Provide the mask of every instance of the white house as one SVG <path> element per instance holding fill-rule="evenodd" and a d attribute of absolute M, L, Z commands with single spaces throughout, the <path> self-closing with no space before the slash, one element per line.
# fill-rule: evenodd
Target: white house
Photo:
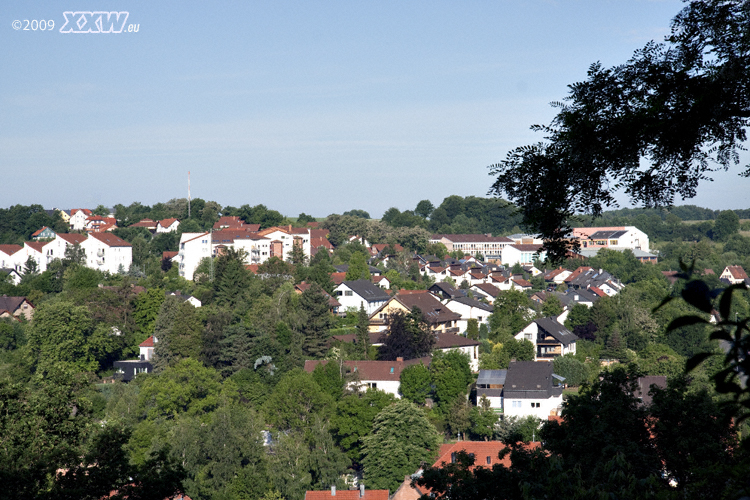
<path fill-rule="evenodd" d="M 121 269 L 128 270 L 132 263 L 132 245 L 126 241 L 110 233 L 105 232 L 103 233 L 89 233 L 87 239 L 80 243 L 80 247 L 86 252 L 86 266 L 98 270 L 115 274 Z"/>
<path fill-rule="evenodd" d="M 732 284 L 737 284 L 745 282 L 749 278 L 742 266 L 738 265 L 733 266 L 727 266 L 724 270 L 720 276 L 720 278 L 728 281 Z"/>
<path fill-rule="evenodd" d="M 352 379 L 349 383 L 350 388 L 356 387 L 360 390 L 375 389 L 391 394 L 397 398 L 401 398 L 400 389 L 400 374 L 406 367 L 419 364 L 429 365 L 430 357 L 404 361 L 402 357 L 394 361 L 348 360 L 343 362 L 341 369 Z M 318 360 L 306 360 L 304 368 L 306 372 L 312 373 L 319 364 L 324 366 L 330 362 L 336 363 L 338 361 Z"/>
<path fill-rule="evenodd" d="M 485 283 L 472 286 L 470 289 L 476 298 L 482 298 L 486 299 L 491 305 L 500 292 L 500 288 L 490 283 Z"/>
<path fill-rule="evenodd" d="M 535 361 L 551 361 L 555 358 L 570 353 L 575 354 L 578 337 L 560 323 L 554 318 L 540 318 L 532 322 L 514 337 L 518 340 L 527 340 L 534 344 L 535 356 Z"/>
<path fill-rule="evenodd" d="M 0 268 L 7 269 L 12 269 L 18 271 L 22 269 L 25 260 L 24 258 L 25 254 L 22 247 L 20 245 L 10 244 L 0 244 Z"/>
<path fill-rule="evenodd" d="M 153 357 L 155 343 L 158 341 L 151 335 L 147 340 L 143 342 L 139 345 L 140 357 L 140 361 L 150 361 Z"/>
<path fill-rule="evenodd" d="M 88 217 L 92 215 L 92 211 L 89 209 L 72 209 L 70 212 L 70 217 L 69 224 L 72 230 L 81 231 L 85 229 Z"/>
<path fill-rule="evenodd" d="M 356 280 L 354 281 L 344 281 L 334 289 L 334 295 L 341 305 L 340 311 L 345 311 L 349 309 L 359 310 L 360 306 L 364 306 L 366 312 L 370 315 L 377 309 L 386 303 L 391 297 L 383 289 L 369 281 L 365 280 Z"/>
<path fill-rule="evenodd" d="M 178 228 L 180 223 L 178 219 L 172 218 L 167 218 L 169 219 L 164 219 L 157 222 L 156 229 L 156 233 L 176 232 Z"/>
<path fill-rule="evenodd" d="M 46 253 L 51 250 L 43 248 L 51 242 L 33 241 L 24 242 L 21 258 L 22 259 L 21 266 L 21 271 L 29 258 L 33 259 L 36 262 L 39 273 L 46 271 L 48 261 Z"/>
<path fill-rule="evenodd" d="M 513 416 L 521 418 L 529 416 L 533 416 L 546 421 L 550 415 L 559 415 L 562 404 L 562 386 L 555 383 L 561 379 L 553 374 L 553 363 L 538 363 L 533 361 L 517 362 L 512 361 L 509 365 L 503 389 L 503 412 L 505 416 Z"/>
<path fill-rule="evenodd" d="M 469 319 L 476 319 L 479 324 L 487 324 L 489 316 L 493 311 L 493 307 L 477 300 L 466 297 L 455 297 L 445 302 L 445 306 L 451 311 L 461 316 L 457 323 L 460 332 L 465 332 L 467 328 Z"/>
<path fill-rule="evenodd" d="M 57 233 L 55 238 L 44 246 L 45 252 L 46 265 L 48 265 L 52 260 L 59 259 L 61 260 L 65 258 L 66 249 L 71 246 L 80 245 L 87 239 L 86 235 L 74 233 Z"/>

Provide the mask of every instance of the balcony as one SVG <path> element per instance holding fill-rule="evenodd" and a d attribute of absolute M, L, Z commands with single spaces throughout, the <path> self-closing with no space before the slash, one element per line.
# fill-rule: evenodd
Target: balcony
<path fill-rule="evenodd" d="M 458 334 L 460 329 L 457 327 L 454 327 L 450 328 L 446 328 L 444 331 L 444 333 L 451 334 Z"/>

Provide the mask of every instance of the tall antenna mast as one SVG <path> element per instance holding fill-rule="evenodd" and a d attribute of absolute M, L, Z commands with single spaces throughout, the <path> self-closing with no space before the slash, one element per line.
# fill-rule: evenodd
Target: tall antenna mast
<path fill-rule="evenodd" d="M 191 203 L 190 184 L 190 170 L 188 173 L 188 219 L 192 218 L 191 217 Z"/>

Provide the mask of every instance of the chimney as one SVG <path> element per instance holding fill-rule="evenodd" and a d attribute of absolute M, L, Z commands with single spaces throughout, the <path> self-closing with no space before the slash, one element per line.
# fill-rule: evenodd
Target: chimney
<path fill-rule="evenodd" d="M 365 486 L 362 482 L 359 486 L 359 493 L 360 491 L 359 497 L 362 498 L 364 497 L 365 491 Z"/>
<path fill-rule="evenodd" d="M 397 357 L 397 362 L 402 362 L 404 361 L 403 357 Z"/>
<path fill-rule="evenodd" d="M 336 487 L 337 486 L 333 485 L 331 487 L 331 496 L 335 496 L 336 494 Z"/>

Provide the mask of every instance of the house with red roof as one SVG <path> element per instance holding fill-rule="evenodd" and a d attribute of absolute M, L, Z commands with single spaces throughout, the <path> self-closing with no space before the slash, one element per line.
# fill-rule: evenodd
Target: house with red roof
<path fill-rule="evenodd" d="M 737 284 L 747 282 L 748 276 L 742 266 L 738 265 L 731 266 L 727 266 L 724 270 L 720 276 L 720 279 L 729 281 L 732 284 Z"/>
<path fill-rule="evenodd" d="M 80 243 L 80 247 L 86 252 L 86 266 L 90 268 L 114 274 L 122 270 L 128 271 L 132 263 L 132 245 L 126 241 L 110 233 L 105 232 L 99 233 L 92 232 L 88 235 L 87 239 Z"/>
<path fill-rule="evenodd" d="M 11 269 L 17 271 L 22 270 L 24 262 L 25 262 L 23 249 L 20 245 L 10 244 L 0 244 L 0 269 Z"/>
<path fill-rule="evenodd" d="M 92 215 L 92 211 L 89 209 L 71 209 L 70 214 L 70 218 L 69 222 L 71 229 L 78 231 L 84 230 L 86 226 L 86 221 L 88 217 Z"/>
<path fill-rule="evenodd" d="M 348 376 L 354 379 L 349 383 L 349 387 L 356 387 L 360 390 L 375 389 L 391 394 L 398 398 L 402 397 L 399 392 L 401 372 L 408 366 L 422 364 L 426 366 L 430 364 L 431 357 L 406 360 L 400 357 L 395 361 L 351 360 L 343 361 L 343 366 Z M 316 367 L 322 365 L 324 366 L 331 361 L 325 360 L 306 360 L 304 366 L 305 372 L 312 373 Z"/>
<path fill-rule="evenodd" d="M 389 490 L 366 490 L 364 484 L 360 484 L 360 488 L 355 490 L 338 490 L 333 485 L 330 490 L 318 491 L 306 491 L 304 500 L 389 500 Z"/>
<path fill-rule="evenodd" d="M 175 232 L 177 231 L 180 223 L 178 219 L 172 218 L 169 218 L 158 221 L 156 227 L 156 234 L 160 233 Z"/>

